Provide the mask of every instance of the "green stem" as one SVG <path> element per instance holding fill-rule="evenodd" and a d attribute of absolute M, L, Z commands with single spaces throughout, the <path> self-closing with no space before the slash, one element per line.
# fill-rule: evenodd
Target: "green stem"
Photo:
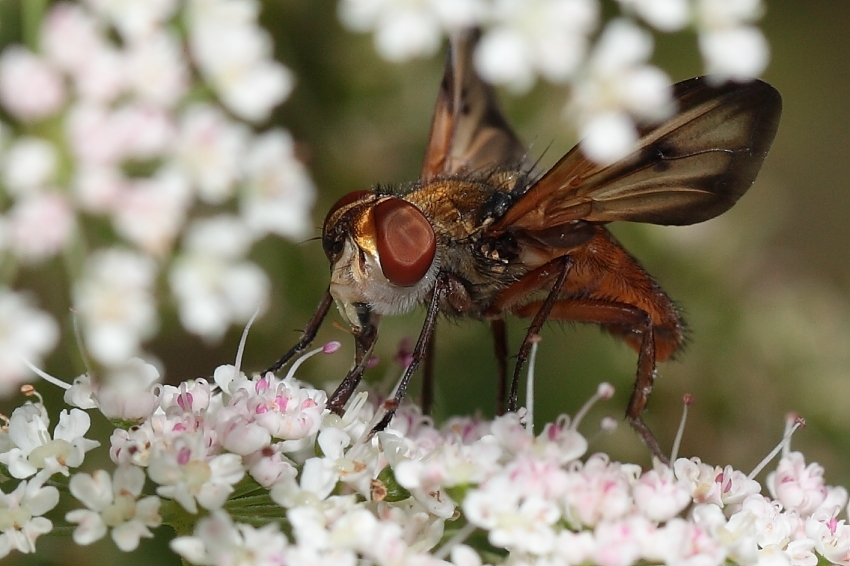
<path fill-rule="evenodd" d="M 24 43 L 31 51 L 37 51 L 39 47 L 40 30 L 43 17 L 48 1 L 49 0 L 21 0 L 22 25 L 23 29 L 22 32 Z"/>

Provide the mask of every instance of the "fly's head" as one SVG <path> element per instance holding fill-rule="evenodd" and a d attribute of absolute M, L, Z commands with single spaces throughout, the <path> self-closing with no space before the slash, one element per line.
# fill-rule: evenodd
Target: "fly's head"
<path fill-rule="evenodd" d="M 431 223 L 415 205 L 399 197 L 383 195 L 370 191 L 356 191 L 343 196 L 330 210 L 323 225 L 322 244 L 331 265 L 330 291 L 343 317 L 357 330 L 376 325 L 381 316 L 400 314 L 410 311 L 424 300 L 433 288 L 439 268 L 439 256 L 437 252 L 437 238 Z"/>

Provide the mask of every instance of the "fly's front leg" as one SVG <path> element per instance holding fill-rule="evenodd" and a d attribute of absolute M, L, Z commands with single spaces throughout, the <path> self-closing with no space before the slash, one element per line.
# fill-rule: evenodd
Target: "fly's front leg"
<path fill-rule="evenodd" d="M 352 329 L 355 339 L 355 360 L 352 368 L 328 400 L 328 408 L 333 412 L 340 415 L 344 414 L 344 407 L 359 384 L 371 355 L 378 336 L 378 324 L 381 318 L 370 311 L 368 305 L 361 303 L 354 305 L 361 327 Z"/>
<path fill-rule="evenodd" d="M 423 414 L 430 415 L 433 408 L 434 396 L 434 363 L 436 336 L 436 326 L 433 331 L 425 352 L 423 364 L 422 397 L 421 405 Z"/>
<path fill-rule="evenodd" d="M 393 399 L 385 402 L 386 413 L 378 424 L 374 427 L 373 432 L 383 431 L 390 423 L 398 407 L 405 396 L 408 385 L 419 364 L 425 356 L 433 336 L 440 304 L 445 296 L 450 285 L 447 275 L 441 274 L 436 282 L 432 297 L 429 303 L 424 324 L 411 356 L 411 362 L 405 370 L 400 381 Z"/>
<path fill-rule="evenodd" d="M 262 373 L 265 374 L 269 372 L 275 373 L 285 365 L 295 356 L 307 349 L 314 339 L 320 327 L 327 315 L 333 300 L 329 289 L 326 291 L 313 316 L 305 328 L 298 342 L 278 360 L 271 366 Z"/>

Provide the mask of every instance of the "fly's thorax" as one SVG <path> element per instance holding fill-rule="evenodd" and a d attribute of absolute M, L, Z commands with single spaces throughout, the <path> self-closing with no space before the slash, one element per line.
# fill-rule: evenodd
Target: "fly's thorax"
<path fill-rule="evenodd" d="M 508 174 L 494 175 L 475 177 L 453 176 L 438 179 L 417 185 L 404 195 L 405 199 L 415 204 L 430 219 L 439 238 L 443 242 L 465 240 L 481 233 L 492 221 L 491 214 L 494 208 L 494 202 L 510 201 L 509 192 L 514 185 L 514 176 Z"/>

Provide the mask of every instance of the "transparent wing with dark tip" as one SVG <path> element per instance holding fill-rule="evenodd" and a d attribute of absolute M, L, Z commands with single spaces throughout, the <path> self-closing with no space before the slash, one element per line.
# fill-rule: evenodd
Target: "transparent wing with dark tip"
<path fill-rule="evenodd" d="M 578 145 L 530 187 L 490 229 L 497 232 L 507 230 L 539 231 L 577 220 L 594 222 L 629 221 L 668 225 L 687 225 L 710 219 L 728 210 L 749 188 L 755 180 L 777 131 L 781 110 L 781 97 L 773 87 L 761 81 L 717 86 L 703 76 L 679 83 L 673 87 L 678 110 L 672 118 L 659 125 L 639 125 L 639 148 L 625 159 L 608 166 L 596 164 L 583 155 Z"/>
<path fill-rule="evenodd" d="M 454 35 L 450 44 L 444 75 L 440 88 L 433 117 L 421 178 L 427 182 L 437 177 L 469 172 L 490 171 L 501 168 L 518 168 L 524 159 L 527 150 L 511 129 L 500 108 L 493 88 L 479 77 L 474 68 L 473 53 L 480 34 L 479 30 L 468 30 Z"/>

